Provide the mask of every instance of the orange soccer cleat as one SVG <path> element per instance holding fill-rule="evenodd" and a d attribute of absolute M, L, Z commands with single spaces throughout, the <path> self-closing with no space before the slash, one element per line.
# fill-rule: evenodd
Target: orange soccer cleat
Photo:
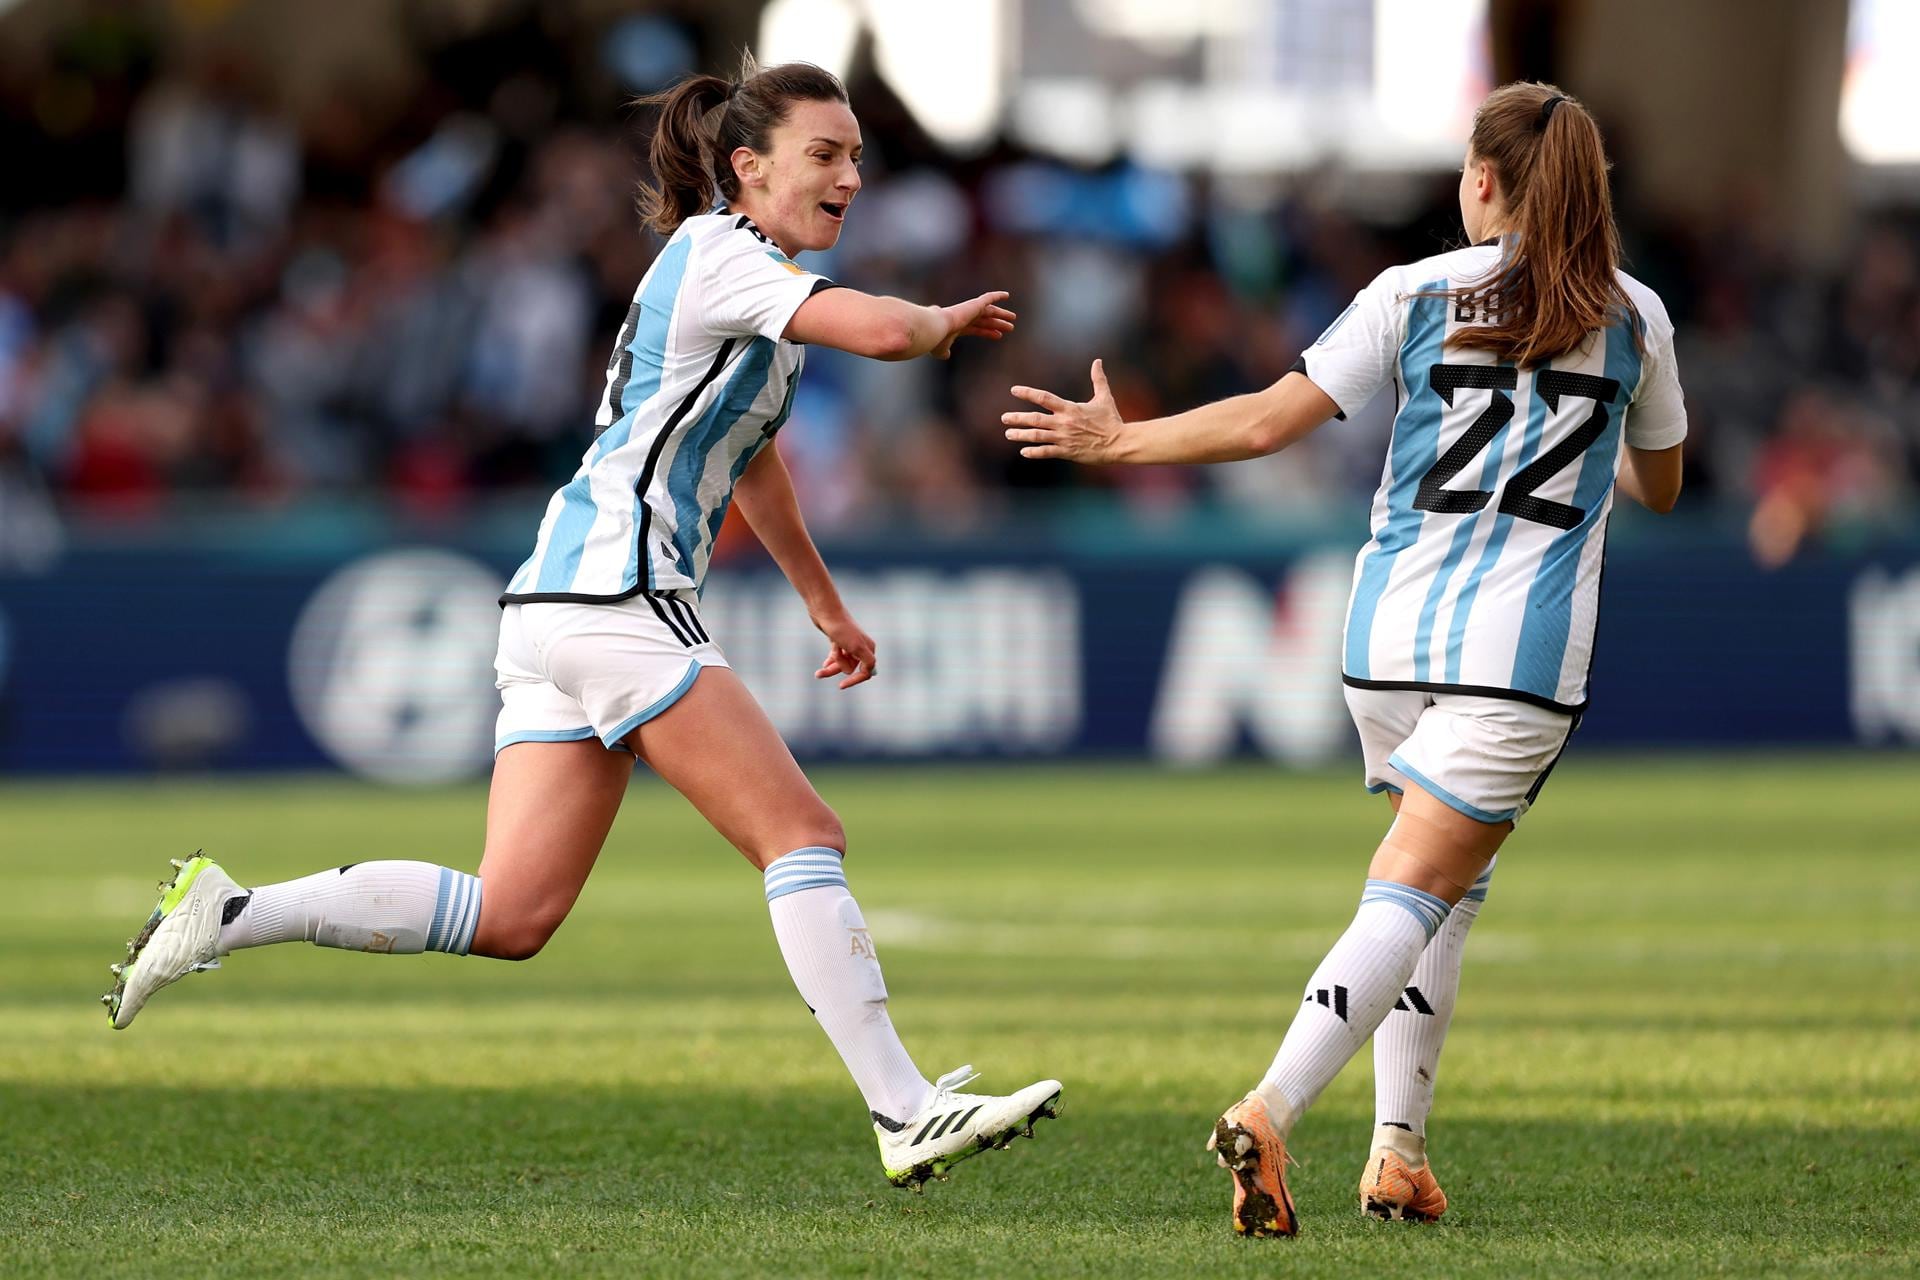
<path fill-rule="evenodd" d="M 1250 1093 L 1221 1116 L 1207 1145 L 1234 1177 L 1233 1222 L 1235 1232 L 1249 1236 L 1291 1236 L 1297 1234 L 1298 1222 L 1295 1207 L 1284 1178 L 1288 1159 L 1284 1141 L 1274 1125 L 1265 1100 L 1258 1093 Z"/>
<path fill-rule="evenodd" d="M 1369 1157 L 1359 1184 L 1359 1196 L 1363 1212 L 1383 1219 L 1427 1222 L 1437 1220 L 1447 1209 L 1447 1198 L 1424 1159 L 1417 1168 L 1391 1146 L 1377 1144 Z"/>

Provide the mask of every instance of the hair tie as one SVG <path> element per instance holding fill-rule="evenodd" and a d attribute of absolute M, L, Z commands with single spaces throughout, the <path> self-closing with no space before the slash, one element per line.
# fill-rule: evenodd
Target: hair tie
<path fill-rule="evenodd" d="M 1536 126 L 1536 131 L 1544 132 L 1554 111 L 1559 105 L 1568 100 L 1565 96 L 1555 94 L 1544 101 Z"/>

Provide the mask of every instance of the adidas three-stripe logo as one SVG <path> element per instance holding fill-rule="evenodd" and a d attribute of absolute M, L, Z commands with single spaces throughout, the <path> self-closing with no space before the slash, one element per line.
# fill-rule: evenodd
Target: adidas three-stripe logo
<path fill-rule="evenodd" d="M 1343 1021 L 1348 1021 L 1348 988 L 1336 985 L 1330 989 L 1322 988 L 1309 991 L 1303 999 L 1303 1003 L 1317 1003 L 1321 1006 L 1327 1008 Z M 1435 1011 L 1422 992 L 1416 986 L 1407 986 L 1391 1008 L 1395 1010 L 1411 1012 L 1432 1016 Z"/>
<path fill-rule="evenodd" d="M 1331 988 L 1331 996 L 1328 988 L 1322 988 L 1308 992 L 1302 1003 L 1316 1003 L 1331 1010 L 1343 1022 L 1348 1020 L 1348 988 L 1337 985 Z"/>
<path fill-rule="evenodd" d="M 645 597 L 658 618 L 684 647 L 689 648 L 711 642 L 693 609 L 672 593 L 645 593 Z"/>
<path fill-rule="evenodd" d="M 916 1145 L 922 1142 L 938 1139 L 950 1130 L 959 1131 L 982 1108 L 980 1104 L 969 1110 L 951 1112 L 942 1117 L 935 1117 L 930 1119 L 913 1141 Z"/>

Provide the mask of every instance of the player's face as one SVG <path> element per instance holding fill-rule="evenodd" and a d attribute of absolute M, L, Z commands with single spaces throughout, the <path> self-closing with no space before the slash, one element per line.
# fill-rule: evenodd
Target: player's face
<path fill-rule="evenodd" d="M 788 254 L 830 248 L 837 242 L 852 200 L 862 186 L 858 166 L 863 146 L 858 123 L 848 106 L 838 102 L 804 101 L 793 104 L 786 120 L 774 130 L 767 152 L 736 152 L 736 172 L 742 174 L 740 207 Z"/>

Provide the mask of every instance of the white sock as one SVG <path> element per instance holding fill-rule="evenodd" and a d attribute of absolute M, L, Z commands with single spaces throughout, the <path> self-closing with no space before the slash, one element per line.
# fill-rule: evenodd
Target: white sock
<path fill-rule="evenodd" d="M 221 954 L 242 948 L 301 941 L 346 950 L 406 954 L 432 950 L 467 955 L 481 910 L 481 883 L 477 877 L 425 862 L 393 860 L 353 864 L 286 882 L 263 886 L 228 900 L 218 946 Z"/>
<path fill-rule="evenodd" d="M 1438 1064 L 1456 1004 L 1465 940 L 1487 893 L 1494 867 L 1491 862 L 1423 951 L 1402 997 L 1394 1004 L 1374 1035 L 1376 1126 L 1398 1126 L 1424 1140 L 1425 1125 L 1433 1105 Z"/>
<path fill-rule="evenodd" d="M 933 1089 L 904 1049 L 889 1018 L 888 997 L 874 945 L 856 901 L 848 891 L 840 853 L 827 847 L 812 847 L 791 851 L 766 866 L 764 881 L 774 932 L 796 987 L 840 1054 L 872 1113 L 895 1122 L 904 1122 L 924 1106 Z"/>
<path fill-rule="evenodd" d="M 1402 991 L 1428 941 L 1449 912 L 1448 904 L 1435 896 L 1399 883 L 1368 879 L 1355 918 L 1310 978 L 1305 998 L 1260 1086 L 1278 1125 L 1287 1131 L 1374 1031 Z"/>

